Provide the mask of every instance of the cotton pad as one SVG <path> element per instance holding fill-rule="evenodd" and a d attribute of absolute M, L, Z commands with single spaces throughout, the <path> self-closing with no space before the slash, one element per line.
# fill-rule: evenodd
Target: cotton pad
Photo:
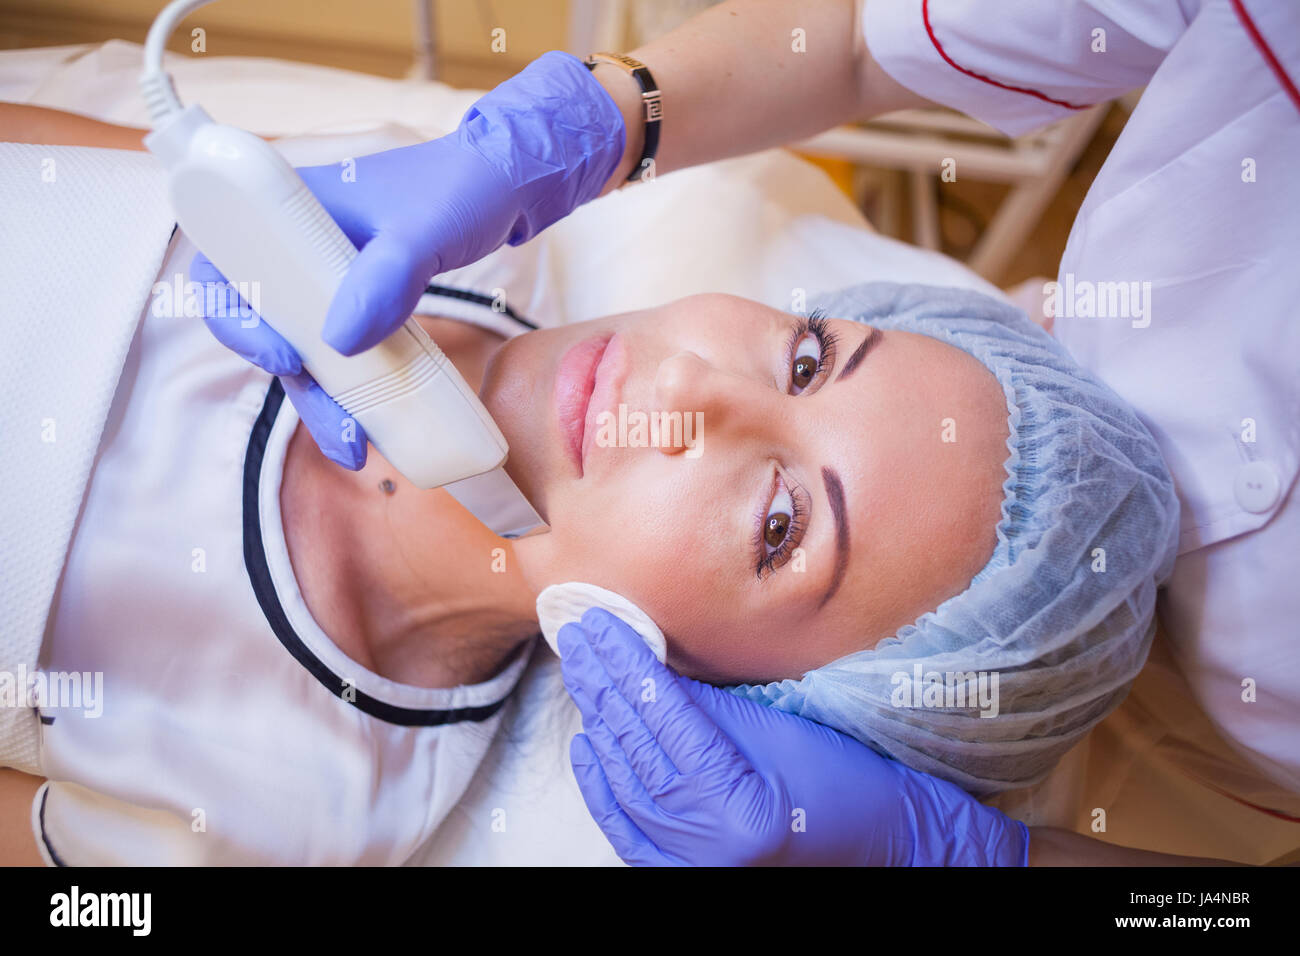
<path fill-rule="evenodd" d="M 639 607 L 620 595 L 592 584 L 580 582 L 568 582 L 547 587 L 537 596 L 536 607 L 542 634 L 551 649 L 558 655 L 557 634 L 564 624 L 577 622 L 587 610 L 594 607 L 603 609 L 624 621 L 638 633 L 661 663 L 666 659 L 666 640 L 661 630 Z"/>

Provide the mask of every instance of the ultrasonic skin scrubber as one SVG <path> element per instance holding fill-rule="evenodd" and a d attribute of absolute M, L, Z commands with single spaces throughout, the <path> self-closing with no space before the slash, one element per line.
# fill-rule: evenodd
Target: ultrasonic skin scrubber
<path fill-rule="evenodd" d="M 199 105 L 182 106 L 161 63 L 166 40 L 183 17 L 213 0 L 177 0 L 166 7 L 153 24 L 146 42 L 141 86 L 149 107 L 153 129 L 143 142 L 167 170 L 171 201 L 181 229 L 232 283 L 255 283 L 260 295 L 259 314 L 300 354 L 304 368 L 363 428 L 376 449 L 417 488 L 444 488 L 496 534 L 514 538 L 545 525 L 503 467 L 509 446 L 475 392 L 413 317 L 376 346 L 353 356 L 342 356 L 320 337 L 331 300 L 358 251 L 288 163 L 270 144 L 245 130 L 214 122 Z"/>

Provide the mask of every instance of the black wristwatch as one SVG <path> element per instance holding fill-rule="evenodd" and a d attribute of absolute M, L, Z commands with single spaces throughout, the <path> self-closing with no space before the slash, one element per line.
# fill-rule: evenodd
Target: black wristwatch
<path fill-rule="evenodd" d="M 631 73 L 640 86 L 643 105 L 644 131 L 641 157 L 627 178 L 627 182 L 642 181 L 651 172 L 658 145 L 662 115 L 661 94 L 648 68 L 638 60 L 622 54 L 601 52 L 591 54 L 583 61 L 589 70 L 593 70 L 598 62 L 608 62 L 619 66 Z"/>

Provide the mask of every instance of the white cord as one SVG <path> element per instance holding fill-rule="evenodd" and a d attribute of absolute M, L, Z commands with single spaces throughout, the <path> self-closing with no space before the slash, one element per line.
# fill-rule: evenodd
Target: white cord
<path fill-rule="evenodd" d="M 214 0 L 173 0 L 160 13 L 153 23 L 148 33 L 144 49 L 144 70 L 139 81 L 149 110 L 152 124 L 156 127 L 166 117 L 181 110 L 181 104 L 176 94 L 171 78 L 163 69 L 163 55 L 167 41 L 181 20 L 199 8 Z"/>

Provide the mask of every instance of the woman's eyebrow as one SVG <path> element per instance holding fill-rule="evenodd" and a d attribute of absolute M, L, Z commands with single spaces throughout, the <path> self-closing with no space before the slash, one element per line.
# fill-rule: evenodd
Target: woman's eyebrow
<path fill-rule="evenodd" d="M 842 483 L 837 473 L 829 467 L 823 467 L 821 471 L 835 528 L 836 545 L 835 550 L 835 563 L 832 580 L 817 605 L 818 611 L 826 604 L 839 588 L 846 574 L 850 543 L 843 487 Z M 858 351 L 862 352 L 861 346 Z"/>
<path fill-rule="evenodd" d="M 877 328 L 871 327 L 869 332 L 844 365 L 835 381 L 839 382 L 847 378 L 860 364 L 869 352 L 881 340 L 881 331 Z"/>

